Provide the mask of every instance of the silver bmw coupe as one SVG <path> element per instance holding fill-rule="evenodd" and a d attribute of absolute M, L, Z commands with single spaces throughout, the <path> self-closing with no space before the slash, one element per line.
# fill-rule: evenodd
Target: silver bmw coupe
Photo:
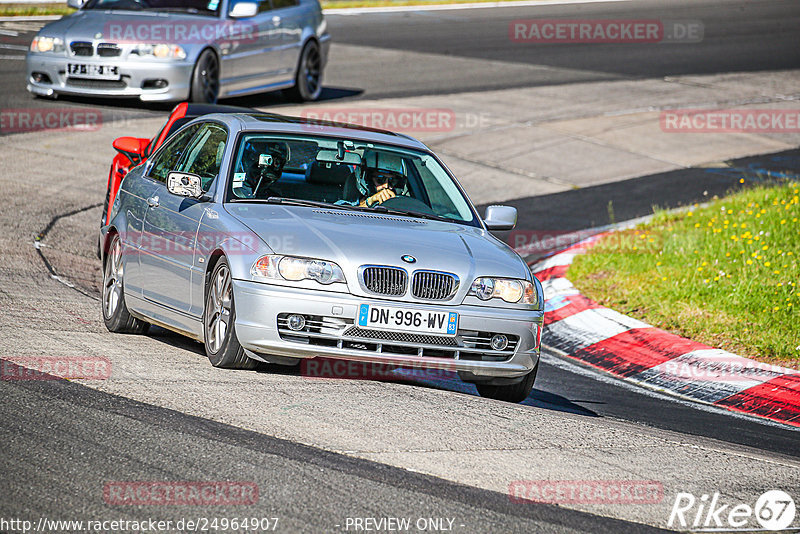
<path fill-rule="evenodd" d="M 283 89 L 292 100 L 316 100 L 320 95 L 330 39 L 318 0 L 87 0 L 69 0 L 68 5 L 79 9 L 76 13 L 44 26 L 33 39 L 27 57 L 27 90 L 36 95 L 51 97 L 63 94 L 110 97 L 137 97 L 144 101 L 184 101 L 213 103 L 219 98 Z"/>
<path fill-rule="evenodd" d="M 538 367 L 543 315 L 543 290 L 523 260 L 489 230 L 511 230 L 517 221 L 515 208 L 491 205 L 481 219 L 456 179 L 433 153 L 417 140 L 390 132 L 269 114 L 207 114 L 189 123 L 170 137 L 146 162 L 133 168 L 125 177 L 113 205 L 109 224 L 101 228 L 100 239 L 104 274 L 102 312 L 109 331 L 143 334 L 152 323 L 203 341 L 208 358 L 216 367 L 251 368 L 259 361 L 292 365 L 316 357 L 457 372 L 462 380 L 476 384 L 481 395 L 514 402 L 525 400 L 532 388 Z"/>

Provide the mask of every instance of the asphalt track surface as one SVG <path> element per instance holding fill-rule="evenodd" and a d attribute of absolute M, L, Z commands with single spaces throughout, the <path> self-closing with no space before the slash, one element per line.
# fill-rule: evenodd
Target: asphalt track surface
<path fill-rule="evenodd" d="M 658 529 L 542 504 L 511 502 L 506 494 L 477 489 L 416 473 L 307 446 L 114 396 L 64 381 L 0 381 L 3 403 L 3 442 L 0 517 L 24 517 L 37 523 L 39 518 L 80 520 L 95 517 L 144 521 L 152 517 L 164 522 L 205 517 L 255 517 L 249 505 L 213 507 L 213 513 L 201 506 L 133 506 L 120 510 L 99 497 L 107 480 L 176 480 L 245 481 L 258 484 L 258 518 L 278 518 L 278 532 L 326 532 L 346 530 L 346 517 L 423 517 L 454 519 L 454 532 L 650 532 Z"/>
<path fill-rule="evenodd" d="M 289 530 L 331 530 L 341 518 L 356 515 L 456 516 L 468 532 L 593 531 L 643 531 L 645 527 L 545 505 L 515 506 L 502 494 L 473 488 L 280 439 L 114 396 L 62 381 L 2 382 L 2 440 L 0 516 L 38 515 L 63 516 L 65 511 L 85 513 L 107 511 L 97 493 L 104 480 L 147 479 L 196 480 L 243 478 L 258 481 L 262 497 Z M 539 8 L 535 17 L 700 20 L 706 27 L 703 43 L 689 45 L 666 44 L 643 47 L 556 45 L 529 46 L 508 41 L 507 24 L 516 18 L 533 18 L 525 8 L 511 8 L 328 17 L 335 42 L 358 47 L 423 54 L 432 62 L 421 76 L 414 76 L 414 64 L 382 64 L 360 72 L 356 48 L 347 53 L 344 70 L 358 74 L 342 79 L 330 74 L 326 99 L 405 96 L 550 84 L 701 73 L 782 69 L 800 67 L 800 49 L 795 45 L 800 9 L 795 0 L 768 2 L 673 1 L 574 5 Z M 547 356 L 527 405 L 594 418 L 618 419 L 794 457 L 800 456 L 800 442 L 795 431 L 644 392 L 571 363 Z M 650 213 L 653 203 L 667 207 L 699 202 L 737 186 L 738 180 L 730 169 L 688 169 L 644 178 L 510 202 L 521 209 L 520 227 L 575 230 L 610 223 L 607 210 L 583 211 L 587 198 L 611 201 L 618 221 Z M 437 69 L 437 62 L 455 57 L 549 66 L 521 79 L 510 68 L 507 76 L 482 77 L 479 73 Z M 51 106 L 51 101 L 30 98 L 21 83 L 24 61 L 0 59 L 0 100 L 3 108 Z M 737 166 L 800 174 L 800 153 L 794 151 L 736 161 Z M 164 114 L 164 108 L 132 102 L 88 102 L 81 99 L 65 99 L 58 105 L 97 106 L 128 117 Z M 127 517 L 185 517 L 182 509 L 126 510 Z M 230 101 L 244 106 L 281 106 L 281 96 L 268 95 Z M 390 81 L 404 68 L 414 80 L 414 88 L 398 90 Z M 427 382 L 417 386 L 461 390 L 449 383 Z M 32 34 L 21 32 L 10 44 L 29 42 Z M 215 510 L 216 516 L 233 515 L 240 510 Z M 537 220 L 523 219 L 534 212 Z"/>

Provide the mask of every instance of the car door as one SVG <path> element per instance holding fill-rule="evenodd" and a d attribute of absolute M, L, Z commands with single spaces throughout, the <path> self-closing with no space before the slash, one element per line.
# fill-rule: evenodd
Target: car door
<path fill-rule="evenodd" d="M 140 243 L 139 266 L 144 298 L 179 311 L 188 311 L 190 304 L 189 288 L 191 279 L 191 269 L 200 209 L 192 209 L 198 201 L 170 194 L 167 189 L 167 177 L 170 171 L 177 171 L 191 150 L 195 136 L 203 125 L 198 122 L 177 133 L 154 157 L 147 171 L 147 177 L 156 185 L 147 201 Z"/>
<path fill-rule="evenodd" d="M 284 69 L 282 54 L 280 28 L 281 18 L 273 13 L 272 6 L 269 0 L 258 0 L 259 10 L 255 16 L 245 19 L 236 19 L 236 23 L 249 26 L 247 37 L 233 42 L 225 60 L 231 67 L 232 77 L 225 83 L 229 87 L 228 94 L 234 94 L 238 91 L 242 91 L 275 83 Z M 236 2 L 231 2 L 230 10 Z"/>
<path fill-rule="evenodd" d="M 273 11 L 273 20 L 277 19 L 278 35 L 280 50 L 280 77 L 287 79 L 291 78 L 299 62 L 299 55 L 301 50 L 303 27 L 303 19 L 307 14 L 307 9 L 300 5 L 299 0 L 271 0 Z"/>
<path fill-rule="evenodd" d="M 124 228 L 120 229 L 120 237 L 123 248 L 124 276 L 125 291 L 126 295 L 142 297 L 142 282 L 140 273 L 139 254 L 144 217 L 147 210 L 147 200 L 155 189 L 155 184 L 149 179 L 143 177 L 143 168 L 139 167 L 134 169 L 124 177 L 116 196 L 115 201 L 109 208 L 109 212 L 113 215 L 117 211 L 124 214 Z M 113 209 L 118 204 L 117 210 Z"/>

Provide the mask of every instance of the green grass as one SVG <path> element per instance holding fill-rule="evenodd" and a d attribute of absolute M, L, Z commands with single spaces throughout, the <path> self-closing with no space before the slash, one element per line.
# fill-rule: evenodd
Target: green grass
<path fill-rule="evenodd" d="M 67 7 L 65 2 L 58 3 L 38 4 L 0 4 L 0 16 L 31 16 L 54 15 L 66 15 L 74 12 L 75 10 Z"/>
<path fill-rule="evenodd" d="M 800 293 L 797 288 L 800 281 L 800 223 L 799 182 L 756 187 L 681 213 L 658 211 L 650 222 L 633 229 L 612 234 L 602 240 L 585 255 L 577 257 L 566 275 L 584 294 L 608 307 L 643 320 L 650 324 L 709 345 L 763 361 L 796 367 L 800 361 Z"/>

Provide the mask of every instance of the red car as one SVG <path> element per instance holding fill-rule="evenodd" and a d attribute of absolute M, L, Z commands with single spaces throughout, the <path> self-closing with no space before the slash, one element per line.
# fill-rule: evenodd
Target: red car
<path fill-rule="evenodd" d="M 161 146 L 164 142 L 168 138 L 185 124 L 197 117 L 212 113 L 251 113 L 257 111 L 253 109 L 233 106 L 224 106 L 208 104 L 189 104 L 184 102 L 175 107 L 161 130 L 152 139 L 128 137 L 120 137 L 114 140 L 113 145 L 117 153 L 112 162 L 109 174 L 106 195 L 101 222 L 101 226 L 108 224 L 110 217 L 110 207 L 113 203 L 120 186 L 122 180 L 129 170 L 143 162 Z"/>

